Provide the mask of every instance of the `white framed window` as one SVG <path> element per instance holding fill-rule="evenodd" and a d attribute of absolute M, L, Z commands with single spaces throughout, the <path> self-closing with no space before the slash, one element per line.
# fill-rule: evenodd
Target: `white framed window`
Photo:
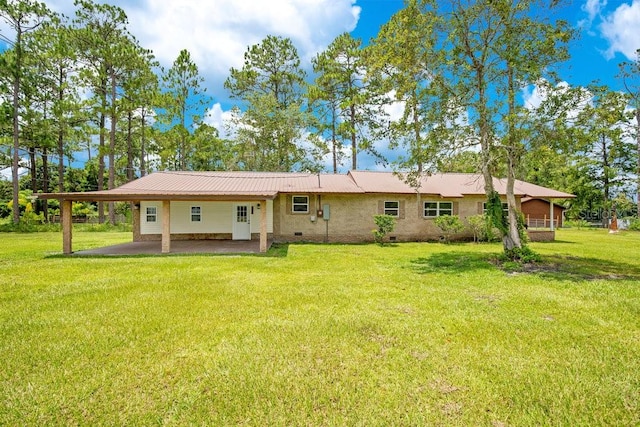
<path fill-rule="evenodd" d="M 157 207 L 153 206 L 150 206 L 146 207 L 146 222 L 149 223 L 153 223 L 157 222 Z"/>
<path fill-rule="evenodd" d="M 508 213 L 508 203 L 502 203 L 502 210 L 506 213 Z M 487 214 L 486 213 L 487 211 L 487 204 L 485 201 L 483 204 L 483 213 Z"/>
<path fill-rule="evenodd" d="M 441 201 L 424 201 L 424 217 L 429 218 L 433 218 L 435 217 L 449 215 L 449 216 L 453 215 L 453 202 Z"/>
<path fill-rule="evenodd" d="M 400 205 L 399 201 L 385 201 L 384 204 L 384 209 L 383 213 L 386 215 L 394 216 L 395 217 L 399 217 L 400 211 Z"/>
<path fill-rule="evenodd" d="M 309 213 L 309 196 L 295 195 L 292 198 L 292 213 Z"/>
<path fill-rule="evenodd" d="M 200 206 L 192 206 L 191 209 L 191 222 L 201 222 L 202 218 L 201 213 L 202 213 L 201 208 Z"/>

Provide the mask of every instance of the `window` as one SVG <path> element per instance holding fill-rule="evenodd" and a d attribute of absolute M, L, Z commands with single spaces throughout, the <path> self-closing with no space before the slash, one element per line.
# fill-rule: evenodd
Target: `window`
<path fill-rule="evenodd" d="M 508 203 L 502 203 L 502 208 L 505 213 L 508 213 Z M 487 207 L 487 202 L 483 203 L 483 213 L 485 213 L 486 215 Z"/>
<path fill-rule="evenodd" d="M 425 201 L 424 204 L 424 217 L 431 218 L 441 216 L 449 215 L 449 216 L 453 215 L 453 202 L 445 202 Z"/>
<path fill-rule="evenodd" d="M 191 222 L 201 222 L 201 207 L 199 206 L 192 206 L 191 209 Z"/>
<path fill-rule="evenodd" d="M 292 212 L 295 213 L 308 213 L 309 211 L 309 197 L 307 196 L 292 196 Z"/>
<path fill-rule="evenodd" d="M 153 206 L 148 206 L 150 207 L 146 207 L 146 222 L 151 223 L 155 223 L 157 220 L 157 207 Z"/>
<path fill-rule="evenodd" d="M 239 223 L 248 223 L 248 207 L 245 205 L 240 205 L 236 207 L 236 222 Z"/>
<path fill-rule="evenodd" d="M 384 204 L 384 214 L 396 217 L 399 217 L 399 202 L 397 201 L 385 201 Z"/>

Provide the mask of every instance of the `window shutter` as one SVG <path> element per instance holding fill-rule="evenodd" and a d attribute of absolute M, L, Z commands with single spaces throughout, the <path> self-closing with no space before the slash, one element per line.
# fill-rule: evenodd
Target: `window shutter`
<path fill-rule="evenodd" d="M 378 214 L 380 215 L 384 214 L 384 200 L 379 200 L 378 203 Z"/>
<path fill-rule="evenodd" d="M 400 219 L 404 219 L 405 217 L 405 201 L 403 200 L 401 201 L 399 201 L 399 207 L 398 218 Z"/>
<path fill-rule="evenodd" d="M 287 215 L 291 215 L 293 210 L 292 206 L 293 200 L 292 202 L 293 197 L 292 195 L 288 195 L 287 197 L 286 195 L 286 213 Z"/>
<path fill-rule="evenodd" d="M 453 215 L 458 215 L 459 213 L 459 202 L 452 202 L 453 210 Z"/>
<path fill-rule="evenodd" d="M 477 213 L 479 214 L 483 214 L 483 202 L 478 202 L 477 205 Z"/>

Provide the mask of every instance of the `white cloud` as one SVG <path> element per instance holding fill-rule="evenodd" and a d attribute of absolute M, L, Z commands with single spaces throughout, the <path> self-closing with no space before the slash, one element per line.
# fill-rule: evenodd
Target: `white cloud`
<path fill-rule="evenodd" d="M 579 27 L 590 27 L 596 17 L 600 15 L 601 11 L 605 8 L 607 4 L 607 0 L 587 0 L 584 5 L 581 6 L 581 10 L 587 13 L 587 18 L 578 22 Z"/>
<path fill-rule="evenodd" d="M 232 118 L 233 114 L 231 110 L 227 110 L 225 111 L 220 103 L 216 103 L 206 111 L 203 117 L 203 121 L 207 124 L 214 127 L 218 130 L 220 138 L 227 139 L 231 137 L 228 131 L 227 126 L 231 123 L 230 120 Z"/>
<path fill-rule="evenodd" d="M 625 3 L 621 4 L 614 12 L 603 18 L 603 22 L 599 27 L 603 37 L 609 42 L 609 49 L 604 53 L 606 58 L 611 59 L 617 52 L 621 53 L 631 60 L 636 59 L 636 50 L 640 48 L 640 17 L 640 0 L 633 0 L 631 4 Z"/>
<path fill-rule="evenodd" d="M 188 49 L 193 60 L 198 66 L 200 74 L 205 77 L 208 90 L 217 100 L 228 97 L 222 83 L 228 77 L 230 67 L 242 67 L 244 54 L 248 46 L 261 42 L 267 35 L 277 35 L 291 38 L 303 62 L 307 62 L 318 52 L 322 50 L 340 33 L 353 30 L 358 23 L 361 8 L 355 5 L 355 0 L 241 0 L 237 1 L 223 0 L 183 0 L 174 2 L 151 0 L 118 0 L 110 2 L 123 8 L 129 19 L 129 29 L 144 48 L 151 49 L 163 67 L 169 68 L 182 49 Z M 72 2 L 65 0 L 44 0 L 48 7 L 73 18 L 75 9 Z"/>

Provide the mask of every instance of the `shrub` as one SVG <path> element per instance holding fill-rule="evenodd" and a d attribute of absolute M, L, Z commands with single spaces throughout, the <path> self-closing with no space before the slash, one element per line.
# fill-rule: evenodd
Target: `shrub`
<path fill-rule="evenodd" d="M 487 215 L 483 214 L 478 214 L 466 218 L 467 225 L 470 231 L 472 232 L 475 242 L 482 241 L 490 242 L 496 240 L 499 232 L 493 225 L 492 221 Z"/>
<path fill-rule="evenodd" d="M 524 264 L 529 263 L 540 262 L 542 258 L 529 247 L 523 244 L 522 248 L 514 248 L 509 250 L 505 250 L 504 256 L 507 260 Z"/>
<path fill-rule="evenodd" d="M 640 218 L 634 217 L 630 218 L 629 219 L 629 223 L 628 228 L 629 230 L 640 231 Z"/>
<path fill-rule="evenodd" d="M 440 216 L 435 219 L 435 223 L 442 231 L 444 233 L 445 241 L 449 242 L 451 238 L 454 234 L 462 231 L 465 227 L 458 215 L 443 215 L 445 216 Z"/>
<path fill-rule="evenodd" d="M 382 244 L 386 235 L 394 230 L 396 223 L 396 221 L 394 217 L 390 215 L 374 215 L 374 222 L 378 228 L 373 230 L 374 238 L 375 242 Z"/>

